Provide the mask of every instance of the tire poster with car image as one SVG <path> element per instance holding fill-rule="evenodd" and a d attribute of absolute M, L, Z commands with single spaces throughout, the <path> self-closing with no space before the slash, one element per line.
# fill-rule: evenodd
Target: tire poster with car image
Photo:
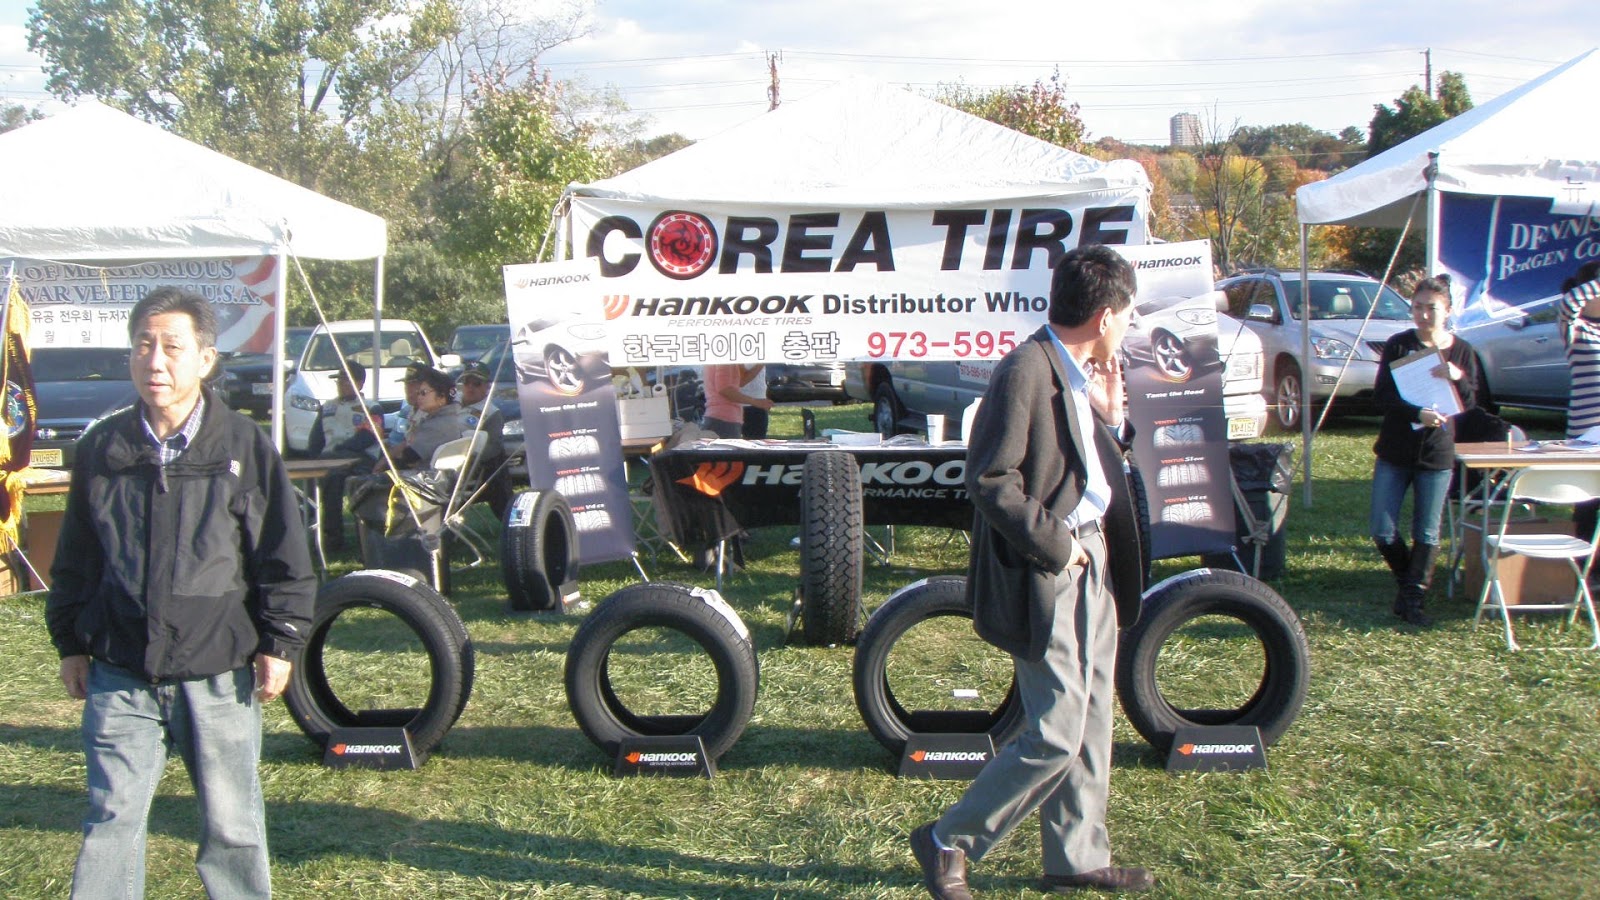
<path fill-rule="evenodd" d="M 617 398 L 606 349 L 606 324 L 594 302 L 597 264 L 591 257 L 571 261 L 503 266 L 530 485 L 536 491 L 558 491 L 570 505 L 581 563 L 588 564 L 630 558 L 635 545 L 617 409 Z"/>
<path fill-rule="evenodd" d="M 1223 383 L 1224 362 L 1219 353 L 1218 320 L 1209 241 L 1114 247 L 1137 271 L 1136 315 L 1122 343 L 1129 417 L 1134 429 L 1134 456 L 1145 487 L 1150 513 L 1152 558 L 1161 559 L 1204 553 L 1227 552 L 1234 544 L 1235 527 Z"/>

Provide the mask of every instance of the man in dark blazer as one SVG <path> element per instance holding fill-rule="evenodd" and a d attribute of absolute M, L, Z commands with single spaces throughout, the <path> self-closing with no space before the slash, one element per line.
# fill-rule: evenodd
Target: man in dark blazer
<path fill-rule="evenodd" d="M 971 432 L 965 482 L 976 509 L 967 585 L 977 634 L 1014 657 L 1017 689 L 1027 717 L 1027 728 L 997 753 L 954 807 L 910 835 L 929 892 L 940 900 L 970 899 L 965 861 L 977 860 L 1037 808 L 1041 817 L 1045 889 L 1147 890 L 1155 881 L 1145 869 L 1113 867 L 1105 823 L 1112 745 L 1113 676 L 1119 627 L 1130 626 L 1138 614 L 1142 586 L 1138 524 L 1118 445 L 1126 441 L 1119 348 L 1132 316 L 1135 275 L 1131 266 L 1107 246 L 1087 246 L 1068 251 L 1053 270 L 1047 325 L 999 362 Z"/>

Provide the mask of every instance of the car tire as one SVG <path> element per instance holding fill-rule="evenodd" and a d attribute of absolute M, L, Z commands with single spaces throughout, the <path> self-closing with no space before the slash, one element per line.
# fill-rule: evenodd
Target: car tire
<path fill-rule="evenodd" d="M 1258 727 L 1264 745 L 1272 745 L 1294 721 L 1303 705 L 1310 674 L 1309 651 L 1304 629 L 1291 607 L 1267 585 L 1237 572 L 1197 569 L 1170 578 L 1153 587 L 1144 597 L 1142 613 L 1137 622 L 1123 633 L 1116 669 L 1116 683 L 1120 703 L 1134 729 L 1159 751 L 1169 752 L 1175 732 L 1181 727 L 1232 725 Z M 1244 622 L 1261 642 L 1265 660 L 1263 679 L 1249 700 L 1233 710 L 1177 709 L 1164 697 L 1156 677 L 1157 663 L 1167 640 L 1181 627 L 1201 616 L 1224 616 Z"/>
<path fill-rule="evenodd" d="M 1272 401 L 1269 405 L 1269 420 L 1277 431 L 1286 433 L 1301 430 L 1301 408 L 1302 402 L 1300 366 L 1291 361 L 1281 364 L 1275 376 Z"/>
<path fill-rule="evenodd" d="M 759 687 L 758 663 L 748 629 L 717 592 L 682 584 L 658 581 L 625 586 L 596 605 L 571 639 L 564 669 L 564 683 L 570 708 L 582 732 L 609 757 L 614 757 L 624 738 L 689 735 L 701 737 L 707 759 L 716 760 L 734 744 L 749 722 Z M 648 626 L 675 630 L 695 641 L 709 655 L 716 671 L 717 687 L 713 702 L 703 715 L 652 716 L 635 714 L 615 695 L 607 664 L 612 648 L 624 634 Z"/>
<path fill-rule="evenodd" d="M 1150 335 L 1150 351 L 1156 372 L 1165 381 L 1179 383 L 1188 381 L 1194 373 L 1194 366 L 1183 340 L 1170 332 L 1163 330 L 1157 330 Z"/>
<path fill-rule="evenodd" d="M 803 463 L 799 502 L 800 513 L 798 598 L 805 642 L 814 645 L 843 645 L 855 640 L 864 617 L 862 589 L 864 567 L 863 504 L 860 476 L 855 457 L 846 451 L 810 452 Z"/>
<path fill-rule="evenodd" d="M 510 609 L 517 611 L 547 611 L 559 608 L 565 598 L 577 596 L 579 572 L 578 534 L 573 513 L 566 499 L 557 491 L 526 491 L 518 494 L 508 510 L 501 534 L 501 566 Z"/>
<path fill-rule="evenodd" d="M 884 438 L 890 438 L 902 432 L 899 423 L 904 414 L 904 408 L 897 396 L 891 380 L 882 380 L 874 389 L 872 420 L 876 431 Z"/>
<path fill-rule="evenodd" d="M 560 394 L 567 396 L 575 396 L 583 392 L 583 383 L 577 356 L 566 348 L 552 343 L 544 350 L 544 363 L 546 376 L 552 387 Z"/>
<path fill-rule="evenodd" d="M 307 736 L 323 747 L 336 728 L 372 726 L 405 727 L 417 754 L 431 752 L 443 739 L 466 707 L 473 686 L 475 667 L 474 651 L 465 627 L 453 606 L 424 581 L 399 571 L 366 569 L 324 584 L 318 594 L 310 631 L 299 662 L 293 667 L 283 700 L 293 719 Z M 420 640 L 429 659 L 432 678 L 426 701 L 420 709 L 355 711 L 339 700 L 330 684 L 324 664 L 324 652 L 331 627 L 341 614 L 357 608 L 380 608 L 401 620 Z"/>
<path fill-rule="evenodd" d="M 966 599 L 966 579 L 962 576 L 935 576 L 904 586 L 875 610 L 861 634 L 855 650 L 852 672 L 853 688 L 857 707 L 870 734 L 896 757 L 901 755 L 909 738 L 918 734 L 947 733 L 987 733 L 997 748 L 1015 736 L 1024 726 L 1024 713 L 1014 682 L 1000 701 L 991 711 L 907 710 L 893 692 L 888 676 L 889 655 L 895 644 L 915 626 L 935 617 L 950 616 L 972 619 L 972 610 Z"/>

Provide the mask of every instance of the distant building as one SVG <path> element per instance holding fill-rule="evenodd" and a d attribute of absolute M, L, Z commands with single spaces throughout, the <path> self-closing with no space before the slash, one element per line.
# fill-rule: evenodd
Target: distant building
<path fill-rule="evenodd" d="M 1202 143 L 1199 117 L 1191 113 L 1179 113 L 1170 118 L 1170 144 L 1174 147 L 1197 147 Z"/>

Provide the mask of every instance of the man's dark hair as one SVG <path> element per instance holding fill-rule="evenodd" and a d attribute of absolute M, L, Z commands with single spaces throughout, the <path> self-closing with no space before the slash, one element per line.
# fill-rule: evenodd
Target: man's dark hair
<path fill-rule="evenodd" d="M 364 386 L 367 375 L 367 368 L 361 363 L 347 360 L 346 365 L 348 366 L 350 375 L 353 379 L 353 386 L 360 388 Z"/>
<path fill-rule="evenodd" d="M 1059 260 L 1052 273 L 1048 319 L 1050 323 L 1067 327 L 1075 327 L 1088 321 L 1104 307 L 1118 313 L 1129 306 L 1135 293 L 1136 279 L 1133 267 L 1115 251 L 1104 245 L 1088 245 L 1071 249 Z"/>
<path fill-rule="evenodd" d="M 1600 277 L 1600 260 L 1591 260 L 1578 268 L 1575 273 L 1564 282 L 1561 287 L 1561 292 L 1566 293 L 1581 285 Z"/>
<path fill-rule="evenodd" d="M 130 340 L 134 338 L 136 331 L 149 317 L 166 314 L 184 314 L 190 317 L 200 348 L 205 349 L 215 346 L 217 331 L 216 316 L 210 304 L 198 294 L 175 287 L 168 286 L 155 289 L 137 302 L 130 314 L 128 327 Z"/>

